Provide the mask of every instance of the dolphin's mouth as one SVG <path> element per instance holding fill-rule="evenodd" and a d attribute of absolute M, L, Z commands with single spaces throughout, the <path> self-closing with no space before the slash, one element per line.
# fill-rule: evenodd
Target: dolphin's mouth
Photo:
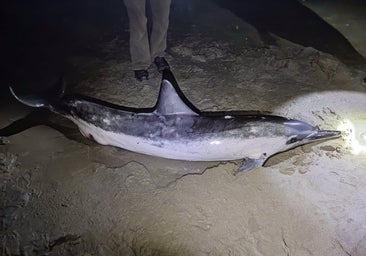
<path fill-rule="evenodd" d="M 341 136 L 341 132 L 339 131 L 338 131 L 320 130 L 318 131 L 316 131 L 310 134 L 306 137 L 307 140 L 312 141 L 327 139 L 331 139 L 336 138 Z"/>

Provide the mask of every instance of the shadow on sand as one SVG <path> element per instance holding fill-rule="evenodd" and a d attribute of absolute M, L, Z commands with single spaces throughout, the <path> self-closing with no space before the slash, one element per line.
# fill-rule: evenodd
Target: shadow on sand
<path fill-rule="evenodd" d="M 299 1 L 293 0 L 279 0 L 275 1 L 267 0 L 212 0 L 222 7 L 229 10 L 240 18 L 254 26 L 261 34 L 264 41 L 269 44 L 275 43 L 275 39 L 270 35 L 273 34 L 295 43 L 308 47 L 312 47 L 318 50 L 334 55 L 344 63 L 351 66 L 361 68 L 366 68 L 366 61 L 364 57 L 356 51 L 349 41 L 337 30 L 325 21 L 310 9 L 303 5 Z"/>

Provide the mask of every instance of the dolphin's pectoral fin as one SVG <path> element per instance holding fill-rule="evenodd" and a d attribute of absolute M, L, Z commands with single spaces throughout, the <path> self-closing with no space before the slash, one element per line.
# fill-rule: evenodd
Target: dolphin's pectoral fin
<path fill-rule="evenodd" d="M 256 159 L 250 158 L 244 158 L 242 163 L 240 167 L 234 172 L 234 175 L 238 174 L 240 172 L 246 172 L 259 167 L 263 166 L 263 165 L 267 158 L 267 154 L 263 154 L 260 158 Z"/>
<path fill-rule="evenodd" d="M 234 175 L 240 172 L 244 172 L 249 171 L 251 170 L 259 167 L 262 166 L 264 161 L 261 159 L 244 158 L 242 163 L 240 167 L 234 172 Z"/>

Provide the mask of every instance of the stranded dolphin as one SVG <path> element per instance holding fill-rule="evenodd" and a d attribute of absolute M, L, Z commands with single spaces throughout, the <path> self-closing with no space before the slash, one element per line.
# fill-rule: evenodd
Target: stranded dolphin
<path fill-rule="evenodd" d="M 263 165 L 266 160 L 274 154 L 294 148 L 301 145 L 324 139 L 340 137 L 340 132 L 320 130 L 304 122 L 274 115 L 236 114 L 232 112 L 201 112 L 189 102 L 183 94 L 170 70 L 164 70 L 158 101 L 153 108 L 139 109 L 124 107 L 80 95 L 64 95 L 64 89 L 59 87 L 53 97 L 44 97 L 37 95 L 18 96 L 10 86 L 10 90 L 16 99 L 26 105 L 33 107 L 44 107 L 69 119 L 75 123 L 83 135 L 103 145 L 110 145 L 141 153 L 165 158 L 192 161 L 222 161 L 244 159 L 239 171 L 247 171 Z"/>

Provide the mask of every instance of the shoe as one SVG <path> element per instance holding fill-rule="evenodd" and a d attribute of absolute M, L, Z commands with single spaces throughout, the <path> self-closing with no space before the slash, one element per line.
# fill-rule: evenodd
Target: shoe
<path fill-rule="evenodd" d="M 135 75 L 135 78 L 139 81 L 148 80 L 149 78 L 149 74 L 147 70 L 136 70 L 134 71 Z"/>
<path fill-rule="evenodd" d="M 157 57 L 154 59 L 154 63 L 156 66 L 159 73 L 160 71 L 160 74 L 163 70 L 167 69 L 170 69 L 170 67 L 168 63 L 164 57 Z"/>

